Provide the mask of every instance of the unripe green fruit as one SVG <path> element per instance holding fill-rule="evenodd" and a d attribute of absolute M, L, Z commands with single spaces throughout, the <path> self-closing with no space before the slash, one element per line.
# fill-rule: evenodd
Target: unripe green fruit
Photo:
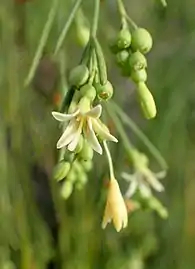
<path fill-rule="evenodd" d="M 123 50 L 119 52 L 116 54 L 116 60 L 118 64 L 118 65 L 123 66 L 124 66 L 127 61 L 129 57 L 129 52 L 127 50 Z"/>
<path fill-rule="evenodd" d="M 112 85 L 108 80 L 105 85 L 97 84 L 95 85 L 97 92 L 98 98 L 101 100 L 109 100 L 113 95 L 113 87 Z"/>
<path fill-rule="evenodd" d="M 138 50 L 144 54 L 148 53 L 151 49 L 153 44 L 152 36 L 151 35 L 146 29 L 142 28 L 137 28 L 132 34 L 132 40 L 131 45 L 134 50 Z"/>
<path fill-rule="evenodd" d="M 86 160 L 84 161 L 92 160 L 93 156 L 93 152 L 94 154 L 93 150 L 86 141 L 85 141 L 82 149 L 79 155 L 81 159 Z"/>
<path fill-rule="evenodd" d="M 96 96 L 96 89 L 91 85 L 87 84 L 83 86 L 82 86 L 80 90 L 81 94 L 83 97 L 87 97 L 90 101 L 94 101 L 94 100 Z"/>
<path fill-rule="evenodd" d="M 127 29 L 123 29 L 119 32 L 117 40 L 117 44 L 118 48 L 123 49 L 124 49 L 128 48 L 131 44 L 131 34 L 129 30 Z"/>
<path fill-rule="evenodd" d="M 77 27 L 77 37 L 79 44 L 83 47 L 85 47 L 89 40 L 90 35 L 90 31 L 89 28 L 83 25 L 80 25 L 80 27 Z"/>
<path fill-rule="evenodd" d="M 74 86 L 79 87 L 85 84 L 87 81 L 89 77 L 89 71 L 86 65 L 82 64 L 80 65 L 79 65 L 72 69 L 69 75 L 69 81 L 70 85 Z"/>
<path fill-rule="evenodd" d="M 73 189 L 73 185 L 72 182 L 68 181 L 65 181 L 62 186 L 61 190 L 61 194 L 64 199 L 68 199 L 72 193 Z"/>
<path fill-rule="evenodd" d="M 129 58 L 129 64 L 130 68 L 136 71 L 141 69 L 145 69 L 147 66 L 147 62 L 146 58 L 141 52 L 137 51 L 138 52 L 134 52 Z"/>
<path fill-rule="evenodd" d="M 141 82 L 142 83 L 138 83 L 137 91 L 138 95 L 138 97 L 140 104 L 142 110 L 144 115 L 147 119 L 150 119 L 155 117 L 157 112 L 155 102 L 153 97 L 151 93 L 147 87 L 145 83 Z"/>
<path fill-rule="evenodd" d="M 111 51 L 113 54 L 117 54 L 120 50 L 118 46 L 117 47 L 116 37 L 115 39 L 113 38 L 110 42 L 109 47 Z"/>
<path fill-rule="evenodd" d="M 59 181 L 65 178 L 69 172 L 70 168 L 70 163 L 68 162 L 61 161 L 63 162 L 58 163 L 54 169 L 54 180 L 55 178 L 58 182 Z"/>
<path fill-rule="evenodd" d="M 144 82 L 147 80 L 147 73 L 145 69 L 140 69 L 142 70 L 138 70 L 134 71 L 136 70 L 131 71 L 131 77 L 132 79 L 135 83 Z"/>
<path fill-rule="evenodd" d="M 71 169 L 66 178 L 66 181 L 68 181 L 72 183 L 74 183 L 77 179 L 77 175 L 75 170 L 74 167 L 71 167 Z"/>

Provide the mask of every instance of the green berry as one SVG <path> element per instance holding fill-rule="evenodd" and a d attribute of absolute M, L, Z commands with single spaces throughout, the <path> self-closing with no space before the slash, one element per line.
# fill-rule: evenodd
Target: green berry
<path fill-rule="evenodd" d="M 69 81 L 70 85 L 74 86 L 79 87 L 85 84 L 87 81 L 89 77 L 89 71 L 86 65 L 82 64 L 72 69 L 69 75 Z"/>
<path fill-rule="evenodd" d="M 54 180 L 55 178 L 58 182 L 59 181 L 65 178 L 69 172 L 70 168 L 70 163 L 68 162 L 61 161 L 63 162 L 58 163 L 54 169 Z"/>
<path fill-rule="evenodd" d="M 73 185 L 72 182 L 68 181 L 65 181 L 62 186 L 61 190 L 61 194 L 64 199 L 68 199 L 72 193 L 73 189 Z"/>
<path fill-rule="evenodd" d="M 110 42 L 109 47 L 111 51 L 113 54 L 117 54 L 120 50 L 118 46 L 117 47 L 117 43 L 116 38 L 113 38 Z"/>
<path fill-rule="evenodd" d="M 108 81 L 107 80 L 106 84 L 102 85 L 100 83 L 95 86 L 97 91 L 97 95 L 100 100 L 109 100 L 113 95 L 113 88 L 112 84 Z"/>
<path fill-rule="evenodd" d="M 96 90 L 92 85 L 87 84 L 83 86 L 82 86 L 80 90 L 81 94 L 83 97 L 87 97 L 89 100 L 94 101 L 94 100 L 96 96 Z"/>
<path fill-rule="evenodd" d="M 145 69 L 147 66 L 147 62 L 146 58 L 141 52 L 137 51 L 133 53 L 129 58 L 129 64 L 130 68 L 136 71 L 141 69 Z"/>
<path fill-rule="evenodd" d="M 144 54 L 148 53 L 151 49 L 153 44 L 152 36 L 151 35 L 146 29 L 142 28 L 137 28 L 132 34 L 132 40 L 131 45 L 134 50 L 138 50 L 142 53 Z"/>
<path fill-rule="evenodd" d="M 144 82 L 147 80 L 147 73 L 145 69 L 140 69 L 142 70 L 138 70 L 134 71 L 136 70 L 131 71 L 131 77 L 132 79 L 135 83 Z"/>
<path fill-rule="evenodd" d="M 86 161 L 88 160 L 92 160 L 93 156 L 93 152 L 94 153 L 92 148 L 91 148 L 87 142 L 88 141 L 85 141 L 82 149 L 80 153 L 79 154 L 80 158 Z"/>
<path fill-rule="evenodd" d="M 141 82 L 139 84 L 138 82 L 137 92 L 139 101 L 142 111 L 144 115 L 147 119 L 150 119 L 155 117 L 157 112 L 155 102 L 153 97 L 151 93 L 145 83 Z"/>
<path fill-rule="evenodd" d="M 67 176 L 66 181 L 72 182 L 73 184 L 77 179 L 77 175 L 75 170 L 74 167 L 71 167 L 71 169 Z"/>
<path fill-rule="evenodd" d="M 123 66 L 124 66 L 127 61 L 129 57 L 129 52 L 127 50 L 123 50 L 119 52 L 116 54 L 116 60 L 118 64 L 118 65 Z"/>
<path fill-rule="evenodd" d="M 131 34 L 129 30 L 125 28 L 126 29 L 123 29 L 119 32 L 117 40 L 117 44 L 118 48 L 123 49 L 124 49 L 128 48 L 131 44 Z"/>

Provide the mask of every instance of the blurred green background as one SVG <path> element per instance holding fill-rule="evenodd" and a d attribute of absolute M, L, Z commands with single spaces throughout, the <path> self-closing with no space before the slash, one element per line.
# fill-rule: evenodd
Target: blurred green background
<path fill-rule="evenodd" d="M 108 170 L 101 158 L 96 157 L 94 167 L 90 174 L 87 186 L 81 191 L 74 191 L 72 196 L 65 202 L 59 197 L 59 186 L 52 179 L 52 170 L 56 160 L 56 152 L 55 147 L 59 132 L 50 112 L 55 108 L 60 96 L 67 89 L 66 74 L 68 70 L 79 62 L 83 48 L 79 42 L 78 25 L 74 22 L 67 36 L 60 53 L 54 58 L 53 53 L 58 37 L 71 9 L 72 0 L 59 0 L 55 8 L 56 14 L 39 64 L 34 77 L 28 87 L 23 87 L 52 4 L 52 1 L 42 0 L 0 0 L 0 7 L 0 269 L 44 269 L 49 268 L 86 269 L 90 268 L 135 269 L 149 268 L 168 269 L 195 269 L 195 183 L 194 178 L 195 168 L 195 89 L 195 0 L 170 0 L 165 10 L 159 0 L 128 0 L 124 1 L 130 16 L 141 26 L 146 28 L 153 34 L 154 46 L 148 60 L 149 86 L 156 100 L 158 111 L 157 117 L 151 121 L 144 120 L 135 101 L 133 84 L 121 76 L 108 49 L 109 37 L 120 29 L 120 20 L 114 0 L 102 0 L 98 36 L 103 47 L 108 66 L 109 77 L 115 87 L 115 101 L 121 104 L 128 114 L 140 127 L 161 152 L 169 166 L 167 177 L 163 180 L 166 190 L 159 198 L 169 210 L 168 220 L 162 220 L 153 212 L 139 210 L 129 216 L 129 227 L 119 234 L 110 226 L 105 230 L 101 231 L 101 222 L 104 206 L 101 196 L 103 181 L 108 174 Z M 84 0 L 83 7 L 85 16 L 91 21 L 93 12 L 93 0 Z M 119 144 L 115 158 L 116 168 L 120 170 L 123 165 L 118 156 L 124 156 L 124 148 Z M 129 131 L 129 136 L 137 148 L 149 154 L 137 137 Z M 120 185 L 123 181 L 118 178 Z"/>

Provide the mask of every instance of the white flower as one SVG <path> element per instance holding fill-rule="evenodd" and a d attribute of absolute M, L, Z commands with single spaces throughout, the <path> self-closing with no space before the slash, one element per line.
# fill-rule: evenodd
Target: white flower
<path fill-rule="evenodd" d="M 65 127 L 64 131 L 57 143 L 57 148 L 59 149 L 63 147 L 68 146 L 68 150 L 74 151 L 79 141 L 82 132 L 87 141 L 93 149 L 100 154 L 102 154 L 102 148 L 98 140 L 96 135 L 98 135 L 101 139 L 115 142 L 119 142 L 115 137 L 111 135 L 109 131 L 104 127 L 103 123 L 99 119 L 101 115 L 102 111 L 102 105 L 98 105 L 91 109 L 89 108 L 87 111 L 79 107 L 78 107 L 74 113 L 69 114 L 65 114 L 57 112 L 52 112 L 53 117 L 57 120 L 61 122 L 70 122 Z"/>
<path fill-rule="evenodd" d="M 109 183 L 109 187 L 107 196 L 107 200 L 103 219 L 102 224 L 102 228 L 104 229 L 107 225 L 109 223 L 113 220 L 114 226 L 117 232 L 118 232 L 123 228 L 127 227 L 128 223 L 128 216 L 127 209 L 118 184 L 117 180 L 113 178 L 114 179 L 111 179 Z"/>
<path fill-rule="evenodd" d="M 152 195 L 151 190 L 152 187 L 156 192 L 161 192 L 164 190 L 164 186 L 159 182 L 159 179 L 164 178 L 166 174 L 166 172 L 164 171 L 157 173 L 152 172 L 148 166 L 148 161 L 147 157 L 143 154 L 136 151 L 135 150 L 134 161 L 135 174 L 122 173 L 122 177 L 127 181 L 131 183 L 130 184 L 125 196 L 129 198 L 130 197 L 134 195 L 137 190 L 139 190 L 142 196 L 145 197 L 149 197 Z"/>

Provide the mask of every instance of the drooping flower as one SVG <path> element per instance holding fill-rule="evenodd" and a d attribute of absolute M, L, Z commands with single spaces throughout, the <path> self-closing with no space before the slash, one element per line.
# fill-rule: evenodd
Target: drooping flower
<path fill-rule="evenodd" d="M 125 196 L 129 198 L 134 195 L 137 190 L 139 190 L 142 197 L 148 197 L 152 195 L 151 190 L 152 189 L 153 189 L 158 192 L 162 192 L 164 189 L 164 187 L 159 180 L 160 179 L 165 177 L 166 173 L 167 172 L 163 171 L 159 173 L 154 173 L 151 169 L 150 171 L 148 158 L 143 154 L 135 150 L 134 155 L 134 166 L 135 172 L 134 174 L 122 173 L 122 177 L 128 182 L 130 183 L 127 191 L 125 195 Z"/>
<path fill-rule="evenodd" d="M 77 108 L 74 112 L 75 113 L 67 114 L 56 112 L 52 112 L 53 117 L 58 121 L 66 123 L 64 126 L 64 131 L 57 143 L 57 148 L 59 149 L 66 146 L 68 147 L 68 150 L 73 151 L 75 150 L 79 141 L 81 135 L 82 133 L 89 144 L 94 150 L 100 154 L 102 154 L 102 148 L 97 138 L 97 136 L 103 140 L 107 140 L 115 142 L 119 141 L 112 135 L 111 135 L 109 131 L 99 118 L 100 118 L 102 111 L 102 107 L 100 104 L 94 107 L 95 108 L 90 108 L 90 105 L 86 101 L 86 99 L 80 99 L 84 102 L 80 102 Z"/>
<path fill-rule="evenodd" d="M 128 215 L 126 206 L 119 187 L 117 180 L 114 178 L 112 178 L 109 183 L 108 193 L 107 196 L 107 200 L 104 214 L 102 224 L 102 226 L 103 230 L 107 225 L 109 223 L 112 221 L 117 232 L 118 232 L 123 228 L 127 227 L 128 221 Z"/>

